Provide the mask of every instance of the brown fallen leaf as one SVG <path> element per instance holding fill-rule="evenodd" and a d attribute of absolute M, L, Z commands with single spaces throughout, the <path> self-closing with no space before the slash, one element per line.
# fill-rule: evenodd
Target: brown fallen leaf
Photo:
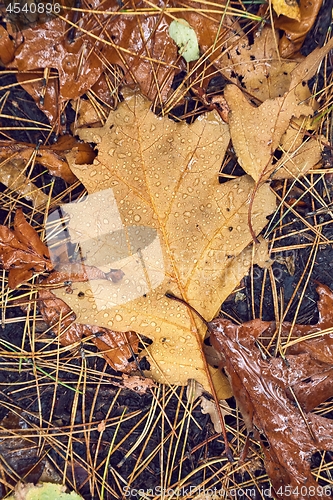
<path fill-rule="evenodd" d="M 109 329 L 85 324 L 77 324 L 75 314 L 65 302 L 58 298 L 51 292 L 44 290 L 40 290 L 38 296 L 38 307 L 43 319 L 53 330 L 58 337 L 61 345 L 69 346 L 79 343 L 84 336 L 92 337 L 91 340 L 102 353 L 104 358 L 114 370 L 126 372 L 130 372 L 137 369 L 136 363 L 127 361 L 134 355 L 138 353 L 138 346 L 139 340 L 137 336 L 134 332 L 116 332 Z"/>
<path fill-rule="evenodd" d="M 73 294 L 66 294 L 64 290 L 54 290 L 55 294 L 67 303 L 76 313 L 77 321 L 121 331 L 135 331 L 152 338 L 153 344 L 147 348 L 152 376 L 155 380 L 185 385 L 188 378 L 195 378 L 209 389 L 206 361 L 201 348 L 205 331 L 185 306 L 175 304 L 164 296 L 169 291 L 184 297 L 212 319 L 222 303 L 247 271 L 251 260 L 244 266 L 237 263 L 233 270 L 239 281 L 223 281 L 223 274 L 252 239 L 247 224 L 248 200 L 255 183 L 247 176 L 219 185 L 218 173 L 229 139 L 228 127 L 215 112 L 200 117 L 191 126 L 155 116 L 149 109 L 150 104 L 140 94 L 124 91 L 125 100 L 116 111 L 111 113 L 103 128 L 79 130 L 79 136 L 83 139 L 97 144 L 98 154 L 93 165 L 76 165 L 74 153 L 67 157 L 74 173 L 87 188 L 89 195 L 83 202 L 61 206 L 61 219 L 68 219 L 68 229 L 72 242 L 79 245 L 85 265 L 95 266 L 109 273 L 110 268 L 123 270 L 124 276 L 118 283 L 107 280 L 95 280 L 76 285 Z M 258 233 L 266 223 L 266 216 L 275 209 L 275 198 L 267 186 L 263 186 L 255 200 L 254 213 L 255 229 Z M 229 395 L 229 386 L 224 385 Z"/>
<path fill-rule="evenodd" d="M 301 48 L 307 34 L 311 29 L 316 20 L 317 16 L 322 5 L 322 0 L 315 0 L 310 2 L 307 0 L 300 0 L 299 4 L 300 14 L 300 19 L 291 19 L 288 17 L 282 16 L 274 22 L 275 27 L 284 31 L 285 32 L 279 43 L 279 49 L 281 57 L 288 58 L 295 57 Z"/>
<path fill-rule="evenodd" d="M 36 147 L 30 144 L 15 142 L 0 141 L 0 145 L 2 153 L 5 157 L 12 157 L 16 160 L 21 160 L 26 163 L 30 160 L 33 154 L 35 154 L 35 163 L 39 163 L 46 167 L 51 175 L 60 177 L 68 183 L 73 184 L 77 179 L 71 171 L 65 158 L 65 154 L 69 152 L 74 147 L 80 147 L 78 141 L 73 138 L 69 139 L 69 136 L 62 136 L 56 145 L 50 146 L 40 146 L 36 154 Z M 83 149 L 90 150 L 90 156 L 84 157 L 89 160 L 94 158 L 88 145 Z"/>
<path fill-rule="evenodd" d="M 13 477 L 25 477 L 27 481 L 38 482 L 43 472 L 46 462 L 46 457 L 40 457 L 38 450 L 38 439 L 34 435 L 33 428 L 29 420 L 29 414 L 24 412 L 17 413 L 18 410 L 14 411 L 9 411 L 5 417 L 0 422 L 0 447 L 2 474 L 2 481 L 8 486 L 13 484 Z"/>
<path fill-rule="evenodd" d="M 97 83 L 102 79 L 105 68 L 119 68 L 116 72 L 122 74 L 114 79 L 116 89 L 120 84 L 138 85 L 144 95 L 161 103 L 168 97 L 175 74 L 187 68 L 183 58 L 179 57 L 177 46 L 169 35 L 169 26 L 174 15 L 185 19 L 195 28 L 202 51 L 210 50 L 209 57 L 214 56 L 210 49 L 220 31 L 221 17 L 226 23 L 228 18 L 223 5 L 214 12 L 204 3 L 187 1 L 186 7 L 175 0 L 170 3 L 170 8 L 176 10 L 175 14 L 164 13 L 164 3 L 158 0 L 146 3 L 139 0 L 133 0 L 124 14 L 120 13 L 122 8 L 117 0 L 93 0 L 82 18 L 80 13 L 74 25 L 71 13 L 62 12 L 59 17 L 33 27 L 27 27 L 24 31 L 24 40 L 15 50 L 14 60 L 10 64 L 10 68 L 18 68 L 18 78 L 21 84 L 33 97 L 38 105 L 47 115 L 53 124 L 57 122 L 64 101 L 77 98 L 93 87 L 98 97 L 103 99 L 104 86 L 96 87 Z M 31 71 L 40 70 L 38 81 L 31 82 Z M 48 75 L 46 89 L 43 81 L 45 74 L 44 70 L 52 72 Z M 223 31 L 226 38 L 229 28 Z M 57 123 L 58 129 L 61 133 L 61 124 Z M 118 14 L 111 16 L 111 11 Z M 148 16 L 145 10 L 151 11 Z M 220 55 L 220 50 L 214 51 Z M 235 22 L 230 20 L 229 25 Z"/>
<path fill-rule="evenodd" d="M 23 73 L 33 69 L 56 68 L 59 75 L 59 100 L 74 99 L 83 94 L 97 82 L 101 75 L 106 64 L 117 64 L 124 68 L 126 82 L 139 84 L 143 93 L 155 98 L 157 77 L 158 86 L 163 95 L 169 90 L 175 70 L 179 70 L 180 64 L 173 64 L 178 60 L 177 47 L 168 35 L 168 27 L 170 20 L 158 14 L 150 16 L 138 16 L 136 12 L 136 3 L 141 7 L 140 2 L 133 2 L 133 15 L 119 15 L 113 16 L 105 15 L 104 12 L 119 11 L 120 7 L 116 0 L 109 0 L 102 2 L 96 0 L 89 6 L 95 11 L 100 10 L 100 14 L 86 12 L 84 18 L 84 29 L 74 29 L 75 36 L 73 41 L 69 36 L 70 14 L 61 19 L 55 18 L 46 23 L 24 29 L 24 42 L 16 49 L 15 58 L 11 65 Z M 82 24 L 78 19 L 78 25 Z"/>
<path fill-rule="evenodd" d="M 13 60 L 15 51 L 15 46 L 8 33 L 4 26 L 0 26 L 0 61 L 5 65 L 9 63 Z"/>
<path fill-rule="evenodd" d="M 257 108 L 249 103 L 242 91 L 234 85 L 227 86 L 225 90 L 225 97 L 230 108 L 229 119 L 230 132 L 238 160 L 243 169 L 254 178 L 256 182 L 262 182 L 268 179 L 276 167 L 272 163 L 274 151 L 278 148 L 282 137 L 286 131 L 293 117 L 307 116 L 312 114 L 313 110 L 309 104 L 303 102 L 306 90 L 304 82 L 309 80 L 314 74 L 321 60 L 333 48 L 333 37 L 324 48 L 314 51 L 292 71 L 291 76 L 290 88 L 283 96 L 272 99 L 268 99 Z M 288 161 L 288 167 L 291 171 L 291 175 L 297 175 L 298 163 L 296 163 L 296 169 L 294 173 L 292 161 Z M 314 165 L 308 160 L 302 169 L 303 175 Z M 309 147 L 317 151 L 312 138 L 309 142 Z M 318 160 L 316 154 L 314 155 L 315 164 Z M 291 176 L 288 171 L 285 176 Z M 283 164 L 279 165 L 283 168 Z"/>
<path fill-rule="evenodd" d="M 281 59 L 277 51 L 276 42 L 276 37 L 278 37 L 278 32 L 273 32 L 271 28 L 267 26 L 255 33 L 254 41 L 251 45 L 249 38 L 242 32 L 226 43 L 229 51 L 214 63 L 220 71 L 230 82 L 234 83 L 247 92 L 247 94 L 260 102 L 282 96 L 289 90 L 291 81 L 291 71 L 297 66 L 298 62 L 294 60 L 289 60 Z"/>
<path fill-rule="evenodd" d="M 51 151 L 57 154 L 62 160 L 66 160 L 66 170 L 61 169 L 57 169 L 56 166 L 53 166 L 53 170 L 49 172 L 53 175 L 58 176 L 62 178 L 70 184 L 77 180 L 67 165 L 66 155 L 75 148 L 77 151 L 77 162 L 86 164 L 87 163 L 92 163 L 96 155 L 93 150 L 90 144 L 85 144 L 75 138 L 71 135 L 62 135 L 54 145 L 45 147 L 40 147 L 41 154 L 43 155 L 44 148 L 47 151 Z M 64 175 L 66 171 L 66 176 Z"/>
<path fill-rule="evenodd" d="M 12 61 L 11 66 L 16 68 L 22 73 L 36 69 L 54 68 L 57 69 L 59 77 L 59 97 L 60 101 L 67 99 L 75 98 L 85 93 L 97 80 L 102 72 L 102 66 L 100 60 L 92 49 L 88 37 L 79 37 L 73 41 L 69 40 L 68 35 L 68 25 L 65 20 L 54 18 L 45 23 L 30 27 L 24 30 L 24 43 L 17 47 L 14 60 Z M 89 29 L 90 24 L 88 19 L 86 29 Z M 83 61 L 79 60 L 83 57 Z"/>
<path fill-rule="evenodd" d="M 290 498 L 295 500 L 315 498 L 322 498 L 317 489 L 318 484 L 310 473 L 310 459 L 312 454 L 319 450 L 333 450 L 333 424 L 331 420 L 310 412 L 314 406 L 323 402 L 333 395 L 331 366 L 333 343 L 333 337 L 331 333 L 333 302 L 333 293 L 326 287 L 322 285 L 317 288 L 320 298 L 318 305 L 320 319 L 317 325 L 297 325 L 293 328 L 289 323 L 282 323 L 281 339 L 286 338 L 290 332 L 300 340 L 287 343 L 286 358 L 263 358 L 256 342 L 261 333 L 268 339 L 276 330 L 276 325 L 258 319 L 237 326 L 225 319 L 216 319 L 209 323 L 212 345 L 223 355 L 225 368 L 229 376 L 233 391 L 248 430 L 260 441 L 266 469 L 276 495 L 284 496 L 284 492 L 290 487 Z M 297 407 L 292 392 L 296 395 L 304 410 L 303 415 Z M 262 435 L 268 440 L 268 447 L 262 443 Z M 321 332 L 329 326 L 329 330 L 324 337 Z M 312 338 L 315 331 L 319 337 Z"/>
<path fill-rule="evenodd" d="M 14 229 L 12 230 L 5 226 L 0 226 L 0 256 L 3 268 L 9 270 L 8 279 L 8 286 L 13 289 L 29 279 L 34 275 L 49 271 L 54 267 L 50 260 L 49 250 L 40 239 L 37 232 L 26 220 L 21 209 L 17 209 L 14 219 Z"/>

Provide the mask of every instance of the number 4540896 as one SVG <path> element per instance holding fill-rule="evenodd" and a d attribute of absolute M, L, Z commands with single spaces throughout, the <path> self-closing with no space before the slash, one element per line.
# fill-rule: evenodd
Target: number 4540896
<path fill-rule="evenodd" d="M 61 5 L 58 3 L 40 3 L 30 2 L 22 3 L 17 2 L 11 3 L 5 8 L 8 13 L 15 14 L 27 13 L 36 14 L 34 13 L 42 14 L 46 13 L 47 14 L 56 14 L 60 13 L 61 9 Z"/>
<path fill-rule="evenodd" d="M 307 497 L 331 497 L 332 493 L 332 486 L 323 486 L 317 485 L 319 486 L 308 486 L 310 487 L 304 486 L 296 487 L 292 488 L 291 486 L 284 486 L 279 488 L 276 492 L 278 497 L 286 498 L 292 495 L 294 496 Z"/>

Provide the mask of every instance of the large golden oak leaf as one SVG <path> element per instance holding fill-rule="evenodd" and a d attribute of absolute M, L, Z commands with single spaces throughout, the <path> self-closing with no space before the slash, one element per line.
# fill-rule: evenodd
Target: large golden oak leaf
<path fill-rule="evenodd" d="M 230 294 L 244 274 L 250 262 L 239 264 L 239 254 L 252 240 L 247 224 L 248 204 L 254 182 L 248 175 L 221 185 L 218 181 L 218 172 L 230 139 L 228 127 L 215 112 L 200 117 L 191 126 L 155 116 L 150 110 L 150 103 L 140 95 L 127 91 L 124 101 L 115 112 L 111 113 L 104 127 L 97 129 L 83 129 L 78 132 L 82 140 L 97 143 L 98 155 L 93 165 L 75 165 L 75 152 L 68 158 L 71 168 L 87 189 L 90 197 L 81 203 L 62 207 L 70 215 L 69 228 L 74 242 L 85 241 L 102 233 L 104 224 L 108 234 L 99 255 L 91 249 L 84 252 L 85 263 L 98 266 L 103 260 L 105 273 L 111 269 L 105 264 L 111 255 L 112 267 L 123 270 L 124 276 L 115 282 L 104 280 L 93 280 L 83 283 L 73 283 L 74 294 L 70 295 L 59 289 L 54 292 L 74 310 L 79 322 L 103 326 L 118 331 L 132 330 L 151 338 L 154 343 L 148 348 L 152 376 L 163 383 L 186 384 L 189 378 L 194 378 L 208 389 L 207 366 L 201 347 L 206 328 L 185 305 L 166 298 L 165 293 L 169 291 L 186 300 L 209 320 L 215 317 L 223 300 Z M 252 217 L 254 229 L 258 234 L 266 223 L 266 216 L 275 210 L 275 198 L 268 186 L 263 185 L 255 198 Z M 127 243 L 128 255 L 124 250 Z M 233 261 L 236 269 L 231 270 Z M 235 279 L 225 279 L 226 275 Z"/>

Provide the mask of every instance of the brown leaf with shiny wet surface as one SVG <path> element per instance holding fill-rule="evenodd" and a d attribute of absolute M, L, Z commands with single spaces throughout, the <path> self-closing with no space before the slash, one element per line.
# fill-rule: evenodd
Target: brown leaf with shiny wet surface
<path fill-rule="evenodd" d="M 173 16 L 163 13 L 164 5 L 160 0 L 147 3 L 137 0 L 131 2 L 132 16 L 130 8 L 122 15 L 120 4 L 115 0 L 100 1 L 95 0 L 88 5 L 92 12 L 86 11 L 83 17 L 79 12 L 77 22 L 73 24 L 70 14 L 50 20 L 47 23 L 25 28 L 23 41 L 15 50 L 14 60 L 10 62 L 10 67 L 18 69 L 17 79 L 33 97 L 38 105 L 53 123 L 57 122 L 63 101 L 77 98 L 93 88 L 103 100 L 103 88 L 96 88 L 106 69 L 112 68 L 112 74 L 120 73 L 115 77 L 116 87 L 120 83 L 139 86 L 141 92 L 150 99 L 156 99 L 161 103 L 167 98 L 175 74 L 187 68 L 183 58 L 178 55 L 178 47 L 169 35 L 169 26 Z M 180 12 L 176 12 L 176 16 L 184 17 L 196 31 L 200 46 L 203 51 L 209 50 L 219 31 L 220 19 L 224 12 L 221 6 L 221 12 L 205 14 L 206 5 L 188 2 L 187 8 Z M 174 1 L 171 7 L 179 10 L 184 6 Z M 141 12 L 145 9 L 151 11 L 153 7 L 157 13 L 147 15 Z M 31 73 L 35 70 L 43 70 L 38 73 Z M 44 70 L 49 72 L 46 78 Z M 61 124 L 57 123 L 60 131 Z M 114 11 L 117 15 L 111 16 Z"/>
<path fill-rule="evenodd" d="M 322 5 L 322 0 L 300 0 L 299 4 L 300 14 L 300 19 L 290 19 L 290 17 L 282 16 L 274 22 L 275 27 L 284 31 L 284 34 L 279 43 L 279 49 L 281 57 L 286 58 L 290 58 L 295 57 L 301 48 L 306 37 L 315 22 L 320 9 Z M 329 14 L 327 11 L 327 17 Z"/>
<path fill-rule="evenodd" d="M 95 10 L 100 10 L 100 14 L 87 12 L 84 17 L 84 30 L 76 29 L 74 40 L 70 39 L 69 33 L 71 26 L 65 19 L 52 19 L 48 23 L 27 28 L 24 32 L 24 42 L 16 49 L 15 58 L 11 65 L 22 73 L 34 69 L 56 68 L 59 76 L 59 100 L 75 99 L 89 90 L 99 79 L 106 64 L 117 64 L 123 68 L 125 82 L 139 84 L 142 92 L 151 97 L 156 95 L 156 81 L 159 81 L 160 91 L 164 96 L 170 87 L 174 73 L 179 67 L 179 63 L 175 64 L 178 57 L 176 46 L 168 34 L 168 23 L 163 16 L 140 16 L 132 15 L 110 17 L 106 12 L 119 11 L 119 3 L 113 0 L 102 3 L 96 0 L 89 7 Z"/>
<path fill-rule="evenodd" d="M 52 146 L 40 146 L 37 152 L 36 150 L 36 146 L 18 142 L 14 143 L 2 141 L 0 142 L 1 152 L 3 155 L 16 161 L 22 160 L 26 165 L 35 153 L 35 163 L 39 163 L 46 167 L 50 174 L 61 178 L 69 184 L 73 184 L 77 179 L 70 169 L 64 155 L 69 152 L 74 147 L 81 147 L 72 136 L 69 141 L 69 136 L 62 136 L 56 145 Z M 91 148 L 90 148 L 84 148 L 91 151 Z M 25 176 L 21 176 L 21 181 Z M 88 159 L 92 158 L 88 155 Z"/>
<path fill-rule="evenodd" d="M 5 65 L 9 63 L 13 60 L 15 51 L 15 47 L 13 42 L 10 38 L 9 34 L 3 26 L 0 26 L 0 61 Z"/>
<path fill-rule="evenodd" d="M 98 79 L 102 72 L 102 66 L 100 61 L 94 52 L 89 41 L 79 38 L 72 43 L 68 38 L 68 24 L 63 20 L 55 18 L 51 20 L 44 25 L 38 25 L 24 30 L 24 42 L 17 48 L 14 61 L 10 65 L 16 67 L 20 72 L 24 72 L 35 69 L 56 68 L 59 76 L 59 101 L 75 98 L 89 90 Z"/>
<path fill-rule="evenodd" d="M 14 229 L 12 230 L 5 226 L 0 226 L 0 256 L 3 268 L 9 270 L 8 279 L 9 288 L 15 288 L 24 282 L 30 279 L 33 275 L 42 273 L 53 269 L 53 265 L 50 260 L 49 250 L 40 239 L 37 232 L 26 220 L 21 209 L 17 209 L 14 220 Z"/>
<path fill-rule="evenodd" d="M 73 148 L 77 149 L 78 162 L 85 163 L 91 163 L 96 156 L 92 148 L 89 144 L 83 144 L 71 135 L 63 135 L 58 139 L 57 143 L 48 146 L 41 145 L 37 148 L 33 144 L 8 141 L 0 141 L 1 155 L 4 157 L 3 162 L 17 162 L 21 165 L 27 165 L 32 158 L 34 162 L 42 165 L 48 170 L 51 175 L 62 178 L 67 184 L 72 184 L 78 180 L 69 168 L 66 156 Z M 12 181 L 19 185 L 24 182 L 25 177 L 22 166 L 20 178 L 15 182 L 14 173 L 10 176 Z M 7 185 L 7 182 L 2 181 Z"/>
<path fill-rule="evenodd" d="M 310 466 L 310 458 L 316 451 L 333 449 L 333 421 L 311 412 L 314 407 L 325 401 L 333 395 L 332 372 L 333 336 L 331 329 L 333 318 L 333 293 L 326 286 L 320 285 L 317 290 L 320 298 L 318 303 L 319 321 L 317 325 L 292 325 L 288 323 L 282 323 L 281 339 L 286 339 L 290 333 L 292 341 L 287 342 L 286 357 L 264 356 L 256 343 L 261 334 L 265 339 L 270 339 L 278 327 L 274 324 L 256 319 L 238 326 L 225 319 L 216 319 L 209 323 L 212 344 L 223 356 L 224 367 L 228 374 L 235 397 L 247 428 L 261 444 L 266 469 L 276 494 L 283 499 L 288 487 L 291 491 L 287 498 L 297 500 L 319 499 L 323 497 L 317 491 L 318 484 L 311 473 Z M 263 438 L 267 440 L 268 444 L 263 444 Z M 297 407 L 296 399 L 302 410 Z"/>

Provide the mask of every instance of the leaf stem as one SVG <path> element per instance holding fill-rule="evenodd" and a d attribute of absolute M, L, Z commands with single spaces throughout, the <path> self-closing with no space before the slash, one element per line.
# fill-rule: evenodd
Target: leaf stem
<path fill-rule="evenodd" d="M 213 382 L 208 366 L 207 361 L 206 362 L 207 374 L 211 388 L 219 418 L 221 425 L 223 438 L 224 440 L 226 457 L 231 464 L 234 460 L 229 444 L 227 436 L 225 424 L 224 420 Z M 177 297 L 171 292 L 166 292 L 165 295 L 166 297 L 179 302 L 185 305 L 197 315 L 203 322 L 211 333 L 214 329 L 212 323 L 208 322 L 194 307 L 187 303 L 184 299 Z"/>

